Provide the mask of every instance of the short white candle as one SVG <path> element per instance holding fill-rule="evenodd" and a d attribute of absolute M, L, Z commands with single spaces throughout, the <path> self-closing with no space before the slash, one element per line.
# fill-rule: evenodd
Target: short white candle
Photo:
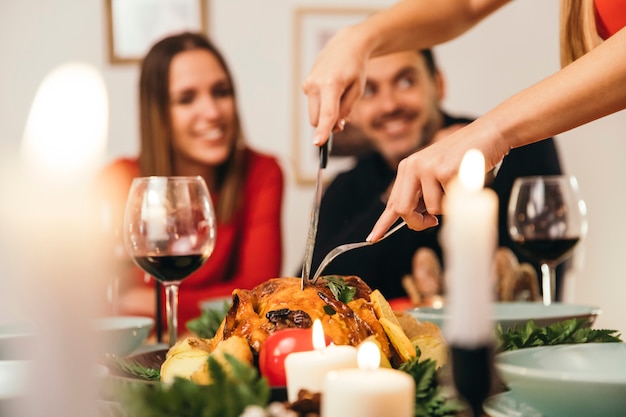
<path fill-rule="evenodd" d="M 447 289 L 446 300 L 448 318 L 443 327 L 446 338 L 451 345 L 469 349 L 484 346 L 490 342 L 493 334 L 493 325 L 492 320 L 493 262 L 497 241 L 497 194 L 492 190 L 483 188 L 485 164 L 484 157 L 480 151 L 474 149 L 466 152 L 459 171 L 459 178 L 450 185 L 444 203 L 444 212 L 445 218 L 442 233 L 442 241 Z"/>
<path fill-rule="evenodd" d="M 325 339 L 320 319 L 316 319 L 313 324 L 313 329 L 312 334 L 314 350 L 301 352 L 295 352 L 288 355 L 285 359 L 285 368 L 287 387 L 288 400 L 292 402 L 296 401 L 298 397 L 298 393 L 303 389 L 317 393 L 322 392 L 325 376 L 330 371 L 340 369 L 357 367 L 357 350 L 354 346 L 340 345 L 333 345 L 325 346 Z"/>
<path fill-rule="evenodd" d="M 414 413 L 415 399 L 415 384 L 413 378 L 405 372 L 387 368 L 379 368 L 380 358 L 380 352 L 376 344 L 368 341 L 361 344 L 358 351 L 358 363 L 359 369 L 348 369 L 329 372 L 326 377 L 321 402 L 321 417 L 412 417 Z"/>

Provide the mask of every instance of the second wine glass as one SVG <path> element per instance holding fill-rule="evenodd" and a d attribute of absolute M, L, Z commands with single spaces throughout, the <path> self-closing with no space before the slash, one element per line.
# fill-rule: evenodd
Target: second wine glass
<path fill-rule="evenodd" d="M 166 292 L 166 304 L 169 346 L 176 344 L 178 328 L 178 292 L 179 284 L 206 261 L 213 251 L 216 237 L 216 222 L 209 192 L 205 182 L 201 177 L 152 177 L 134 178 L 127 201 L 124 219 L 124 239 L 128 252 L 137 265 L 164 285 Z"/>
<path fill-rule="evenodd" d="M 510 237 L 517 244 L 520 251 L 541 264 L 543 303 L 549 306 L 555 299 L 556 266 L 572 254 L 574 248 L 586 232 L 586 210 L 584 202 L 579 196 L 578 183 L 575 177 L 563 175 L 547 176 L 520 177 L 514 182 L 508 207 L 508 224 Z"/>

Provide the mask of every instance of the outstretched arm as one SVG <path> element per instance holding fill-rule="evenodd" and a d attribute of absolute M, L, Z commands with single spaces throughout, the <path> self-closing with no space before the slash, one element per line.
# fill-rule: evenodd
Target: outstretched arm
<path fill-rule="evenodd" d="M 365 21 L 342 30 L 330 40 L 326 47 L 319 54 L 309 75 L 304 83 L 303 88 L 309 99 L 309 116 L 311 124 L 317 127 L 314 142 L 319 145 L 325 142 L 333 128 L 341 125 L 340 121 L 348 115 L 354 103 L 361 96 L 365 81 L 365 63 L 369 58 L 410 48 L 415 49 L 426 48 L 453 39 L 466 31 L 492 12 L 511 0 L 402 0 L 393 6 L 373 15 Z"/>
<path fill-rule="evenodd" d="M 486 170 L 490 169 L 506 155 L 510 149 L 541 140 L 626 108 L 626 27 L 599 46 L 573 63 L 548 78 L 513 96 L 471 124 L 423 150 L 412 155 L 401 162 L 398 171 L 398 175 L 385 210 L 374 227 L 370 238 L 377 241 L 399 217 L 403 217 L 412 229 L 421 230 L 427 227 L 423 216 L 415 211 L 421 196 L 429 213 L 440 214 L 444 190 L 451 178 L 456 175 L 462 158 L 467 150 L 477 147 L 486 157 Z"/>

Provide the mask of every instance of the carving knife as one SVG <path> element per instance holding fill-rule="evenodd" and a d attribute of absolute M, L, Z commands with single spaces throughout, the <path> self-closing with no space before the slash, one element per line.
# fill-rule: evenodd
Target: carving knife
<path fill-rule="evenodd" d="M 311 213 L 305 250 L 301 282 L 301 288 L 302 290 L 307 282 L 308 284 L 311 274 L 311 266 L 316 237 L 319 218 L 319 212 L 322 195 L 322 171 L 326 168 L 330 151 L 330 147 L 332 146 L 333 135 L 332 133 L 326 143 L 320 147 L 319 152 L 320 158 L 316 181 L 315 198 L 313 207 Z"/>

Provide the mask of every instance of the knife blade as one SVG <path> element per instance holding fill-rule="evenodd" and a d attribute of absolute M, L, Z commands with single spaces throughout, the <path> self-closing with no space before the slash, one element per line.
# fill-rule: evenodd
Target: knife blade
<path fill-rule="evenodd" d="M 326 168 L 333 138 L 332 132 L 326 143 L 320 147 L 319 152 L 320 161 L 317 173 L 315 195 L 313 207 L 311 213 L 305 249 L 301 283 L 301 289 L 304 289 L 305 283 L 308 283 L 311 275 L 311 269 L 313 253 L 316 239 L 317 230 L 319 219 L 319 212 L 322 195 L 322 171 Z"/>

